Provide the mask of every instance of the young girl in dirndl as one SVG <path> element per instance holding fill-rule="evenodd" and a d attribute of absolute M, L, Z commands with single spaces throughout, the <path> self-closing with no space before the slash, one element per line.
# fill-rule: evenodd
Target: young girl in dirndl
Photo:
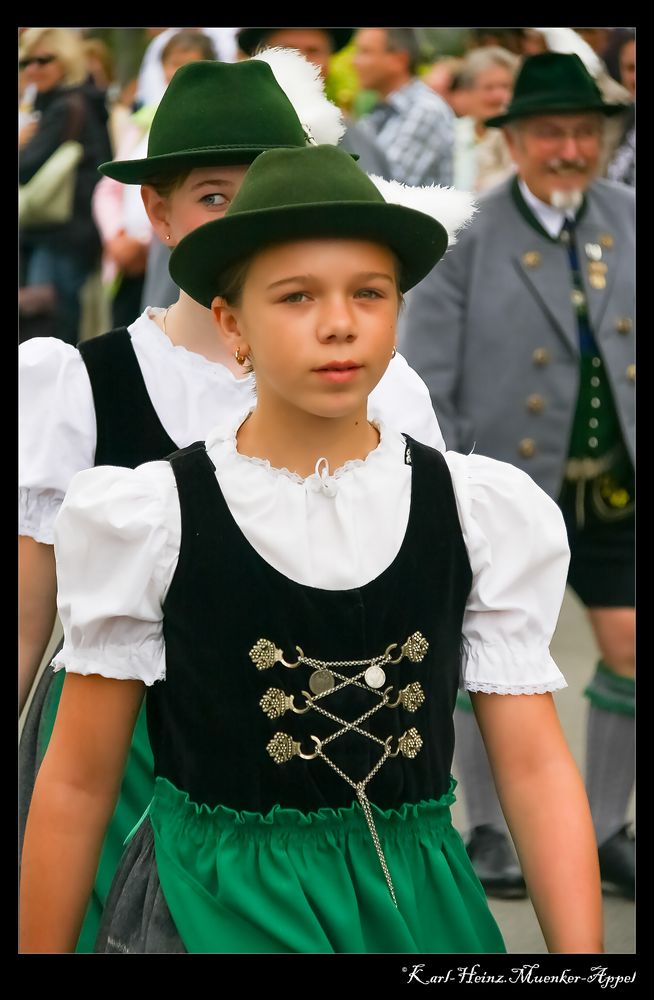
<path fill-rule="evenodd" d="M 448 204 L 392 186 L 380 191 L 341 150 L 320 147 L 267 152 L 257 159 L 224 218 L 200 228 L 180 242 L 171 259 L 171 275 L 192 298 L 214 311 L 221 335 L 239 363 L 252 364 L 258 384 L 256 405 L 197 444 L 135 470 L 95 469 L 77 475 L 58 517 L 56 539 L 65 645 L 55 664 L 67 671 L 57 724 L 37 782 L 26 834 L 22 886 L 23 951 L 64 951 L 73 949 L 104 829 L 112 810 L 133 725 L 144 696 L 156 773 L 154 799 L 126 851 L 107 904 L 97 949 L 108 952 L 493 952 L 505 947 L 451 818 L 454 703 L 460 679 L 472 695 L 504 807 L 549 951 L 601 952 L 601 900 L 593 833 L 583 785 L 561 733 L 550 693 L 565 684 L 547 649 L 563 594 L 568 554 L 559 510 L 522 471 L 480 456 L 444 455 L 367 417 L 367 399 L 393 354 L 400 296 L 428 272 L 446 250 Z"/>

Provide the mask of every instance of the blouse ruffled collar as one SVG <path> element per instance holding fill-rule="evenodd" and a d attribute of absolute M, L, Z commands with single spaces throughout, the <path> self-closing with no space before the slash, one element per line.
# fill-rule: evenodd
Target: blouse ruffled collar
<path fill-rule="evenodd" d="M 217 468 L 226 464 L 260 469 L 271 481 L 282 479 L 287 480 L 308 491 L 334 497 L 338 492 L 340 483 L 357 470 L 370 470 L 377 466 L 391 450 L 389 429 L 380 421 L 370 421 L 380 434 L 379 444 L 363 459 L 349 459 L 330 474 L 328 460 L 322 456 L 317 457 L 314 473 L 304 478 L 285 467 L 279 468 L 271 465 L 270 460 L 241 454 L 237 448 L 236 437 L 240 427 L 253 411 L 255 407 L 250 407 L 241 413 L 235 422 L 214 429 L 206 439 L 206 447 L 210 453 L 217 449 L 220 453 L 218 457 Z"/>

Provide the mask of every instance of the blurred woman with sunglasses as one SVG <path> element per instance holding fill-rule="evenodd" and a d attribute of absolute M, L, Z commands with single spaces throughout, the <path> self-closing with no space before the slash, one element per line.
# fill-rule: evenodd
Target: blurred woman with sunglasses
<path fill-rule="evenodd" d="M 76 184 L 72 217 L 67 223 L 22 227 L 20 234 L 21 286 L 54 286 L 56 295 L 54 335 L 73 345 L 78 341 L 80 309 L 78 293 L 100 259 L 100 240 L 91 212 L 91 194 L 99 178 L 96 167 L 111 156 L 104 96 L 88 78 L 82 41 L 73 30 L 62 28 L 30 28 L 21 35 L 19 66 L 23 76 L 22 83 L 36 92 L 33 109 L 37 113 L 19 130 L 19 182 L 25 185 L 65 139 L 75 139 L 83 145 L 83 156 L 76 169 Z"/>

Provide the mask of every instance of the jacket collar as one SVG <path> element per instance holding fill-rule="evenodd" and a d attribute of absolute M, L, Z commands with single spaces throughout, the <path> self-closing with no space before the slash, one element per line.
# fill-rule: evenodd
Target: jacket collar
<path fill-rule="evenodd" d="M 519 178 L 516 175 L 512 180 L 510 189 L 511 195 L 518 210 L 528 224 L 542 236 L 551 242 L 558 243 L 558 235 L 552 236 L 542 224 L 526 201 L 520 188 Z M 575 223 L 582 221 L 587 209 L 587 199 L 585 195 L 575 218 Z"/>

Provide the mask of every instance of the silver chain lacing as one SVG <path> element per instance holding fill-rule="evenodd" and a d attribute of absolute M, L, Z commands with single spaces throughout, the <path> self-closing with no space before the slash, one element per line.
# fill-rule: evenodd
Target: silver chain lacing
<path fill-rule="evenodd" d="M 391 896 L 395 906 L 398 906 L 392 880 L 375 825 L 370 802 L 365 791 L 365 786 L 374 776 L 381 767 L 390 754 L 390 747 L 385 744 L 385 751 L 381 758 L 365 779 L 357 784 L 351 779 L 318 748 L 318 753 L 326 762 L 337 773 L 354 789 L 365 816 L 381 866 Z"/>
<path fill-rule="evenodd" d="M 307 707 L 296 708 L 293 697 L 278 689 L 270 688 L 260 700 L 261 709 L 273 719 L 289 709 L 300 715 L 312 709 L 342 727 L 322 740 L 312 735 L 317 750 L 310 754 L 303 752 L 300 744 L 286 733 L 276 732 L 266 749 L 277 763 L 286 762 L 296 755 L 308 760 L 319 756 L 353 788 L 363 811 L 393 903 L 397 908 L 397 903 L 393 883 L 376 828 L 370 802 L 366 793 L 366 786 L 390 756 L 396 756 L 401 752 L 408 757 L 414 757 L 422 746 L 422 739 L 414 727 L 398 738 L 398 748 L 391 752 L 391 736 L 384 740 L 359 726 L 386 705 L 393 708 L 401 704 L 410 711 L 415 711 L 425 698 L 419 683 L 414 682 L 401 691 L 393 704 L 389 702 L 392 685 L 383 691 L 378 690 L 385 681 L 385 675 L 381 667 L 386 664 L 398 664 L 405 656 L 414 662 L 422 662 L 429 645 L 420 632 L 416 632 L 406 640 L 395 660 L 390 654 L 397 649 L 397 644 L 390 644 L 383 654 L 365 660 L 325 661 L 306 656 L 301 648 L 296 646 L 297 660 L 294 664 L 286 661 L 282 651 L 271 640 L 259 639 L 250 651 L 250 657 L 258 670 L 268 669 L 278 662 L 292 670 L 303 664 L 313 668 L 315 672 L 310 679 L 310 687 L 317 676 L 328 686 L 311 694 L 302 690 Z M 351 730 L 383 747 L 383 755 L 365 778 L 358 782 L 353 780 L 324 753 L 323 747 Z M 356 686 L 376 695 L 381 701 L 353 721 L 347 721 L 329 711 L 317 702 L 350 685 Z M 347 667 L 364 668 L 351 678 L 341 674 L 339 670 Z M 342 683 L 334 684 L 334 677 Z M 362 683 L 362 678 L 366 678 L 369 683 Z"/>

